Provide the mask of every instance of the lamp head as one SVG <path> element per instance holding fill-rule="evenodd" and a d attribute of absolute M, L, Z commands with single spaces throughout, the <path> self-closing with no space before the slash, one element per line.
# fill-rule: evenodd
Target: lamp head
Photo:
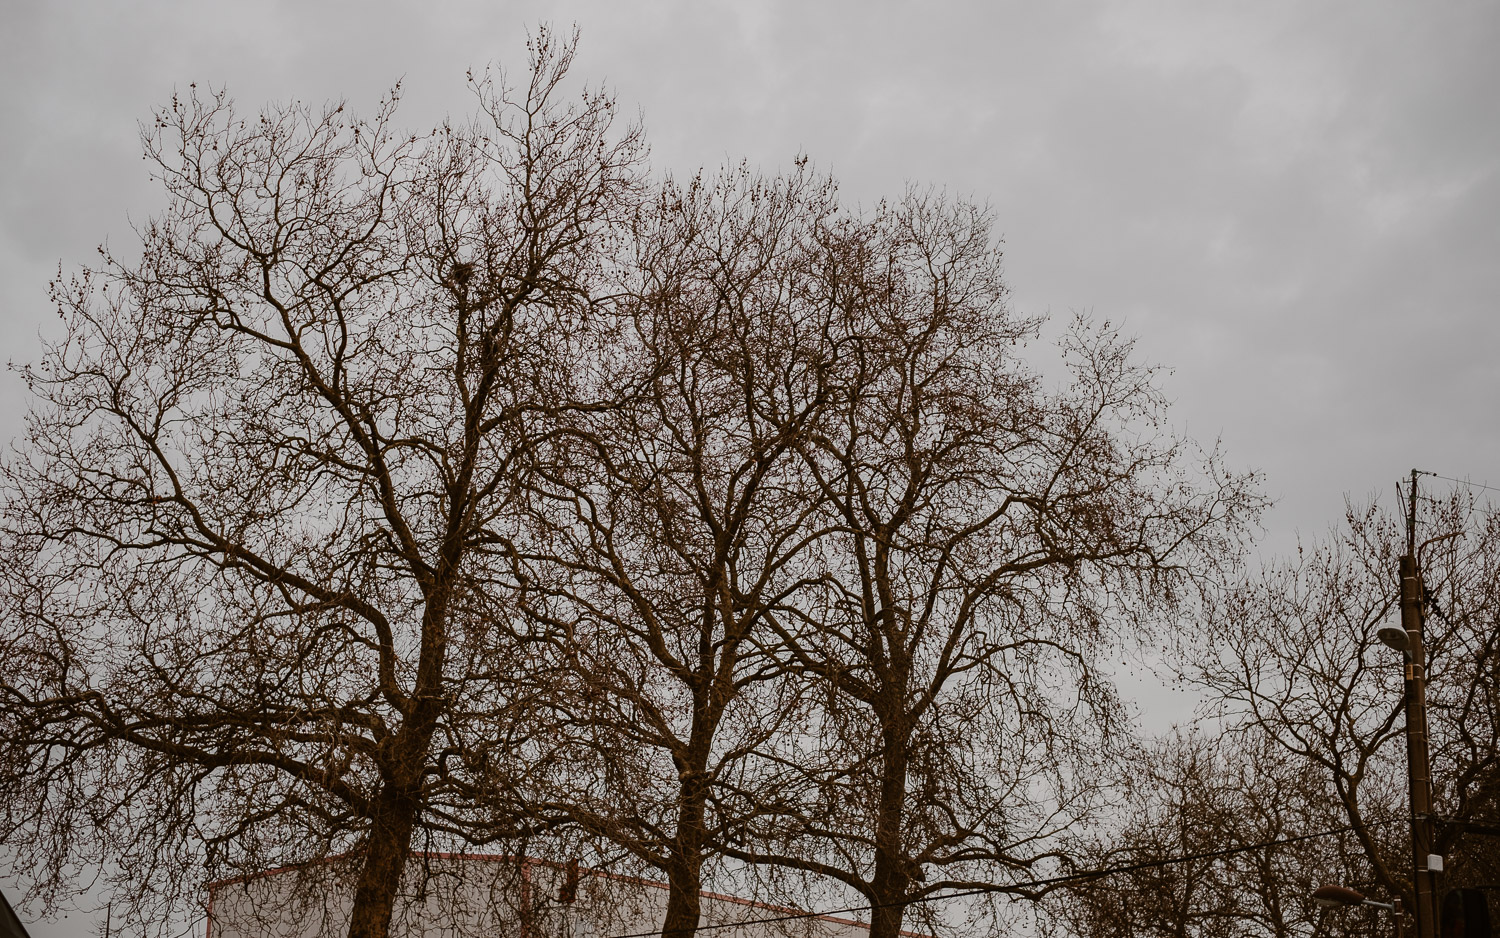
<path fill-rule="evenodd" d="M 1350 888 L 1336 885 L 1323 885 L 1313 892 L 1312 896 L 1317 905 L 1323 908 L 1330 908 L 1342 906 L 1365 904 L 1366 898 L 1362 893 Z"/>
<path fill-rule="evenodd" d="M 1406 630 L 1398 626 L 1388 625 L 1377 630 L 1377 638 L 1384 644 L 1403 653 L 1410 651 L 1410 639 Z"/>

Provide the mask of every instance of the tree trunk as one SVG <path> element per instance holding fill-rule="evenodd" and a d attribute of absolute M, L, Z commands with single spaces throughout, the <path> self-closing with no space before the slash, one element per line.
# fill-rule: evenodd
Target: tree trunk
<path fill-rule="evenodd" d="M 708 787 L 705 773 L 701 769 L 684 773 L 680 788 L 680 802 L 677 821 L 677 831 L 667 872 L 669 887 L 668 904 L 661 931 L 662 938 L 692 938 L 699 924 L 701 915 L 701 872 L 704 836 L 704 818 Z"/>
<path fill-rule="evenodd" d="M 363 866 L 355 893 L 347 938 L 387 938 L 394 905 L 409 852 L 416 811 L 417 800 L 395 783 L 386 781 L 377 797 Z"/>
<path fill-rule="evenodd" d="M 873 905 L 869 938 L 900 938 L 911 871 L 904 847 L 903 828 L 907 773 L 907 741 L 904 733 L 888 727 L 884 733 L 883 774 L 877 823 L 874 874 L 871 881 L 870 899 Z"/>
<path fill-rule="evenodd" d="M 442 697 L 442 674 L 446 648 L 446 612 L 448 593 L 445 583 L 428 592 L 428 604 L 423 617 L 421 651 L 416 674 L 416 703 L 403 726 L 391 740 L 382 768 L 382 785 L 374 804 L 365 862 L 355 894 L 347 938 L 386 938 L 402 876 L 409 854 L 414 826 L 421 804 L 424 767 L 438 720 Z M 442 574 L 457 566 L 456 549 L 446 549 Z"/>
<path fill-rule="evenodd" d="M 410 722 L 392 739 L 381 788 L 375 800 L 364 864 L 354 898 L 348 938 L 387 938 L 396 897 L 409 854 L 415 822 L 420 809 L 423 768 L 436 724 L 436 714 L 431 702 L 436 698 L 429 695 L 409 718 Z"/>
<path fill-rule="evenodd" d="M 668 871 L 669 889 L 668 903 L 661 930 L 662 938 L 693 938 L 701 918 L 701 861 L 699 856 L 676 857 Z"/>

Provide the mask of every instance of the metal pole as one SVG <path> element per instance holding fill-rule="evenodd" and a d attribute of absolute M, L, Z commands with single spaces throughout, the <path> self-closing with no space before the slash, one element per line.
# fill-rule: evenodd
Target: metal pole
<path fill-rule="evenodd" d="M 1428 858 L 1432 851 L 1431 786 L 1425 704 L 1425 650 L 1423 644 L 1422 590 L 1415 555 L 1416 470 L 1412 474 L 1408 523 L 1408 551 L 1398 562 L 1402 627 L 1408 634 L 1410 657 L 1406 664 L 1404 688 L 1412 834 L 1413 880 L 1415 896 L 1414 912 L 1418 938 L 1438 938 L 1435 874 L 1429 870 Z"/>

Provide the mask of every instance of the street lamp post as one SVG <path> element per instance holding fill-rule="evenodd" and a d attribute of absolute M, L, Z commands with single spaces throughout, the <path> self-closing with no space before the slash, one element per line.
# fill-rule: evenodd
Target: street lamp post
<path fill-rule="evenodd" d="M 1432 853 L 1431 783 L 1428 756 L 1427 725 L 1425 706 L 1425 651 L 1422 640 L 1421 587 L 1414 556 L 1407 554 L 1399 559 L 1401 626 L 1383 626 L 1376 634 L 1381 642 L 1401 652 L 1404 659 L 1404 689 L 1413 864 L 1414 910 L 1418 938 L 1436 938 L 1437 926 L 1434 879 L 1442 867 L 1442 859 Z"/>
<path fill-rule="evenodd" d="M 1404 686 L 1412 835 L 1413 870 L 1417 912 L 1418 938 L 1437 938 L 1437 919 L 1435 873 L 1441 869 L 1441 859 L 1433 860 L 1432 845 L 1433 837 L 1426 704 L 1425 654 L 1421 602 L 1421 582 L 1415 556 L 1407 554 L 1399 560 L 1402 626 L 1411 642 L 1410 659 L 1406 662 Z"/>
<path fill-rule="evenodd" d="M 1436 898 L 1436 874 L 1442 871 L 1442 857 L 1432 853 L 1433 832 L 1426 704 L 1426 687 L 1423 609 L 1423 587 L 1418 566 L 1415 529 L 1418 470 L 1413 469 L 1410 483 L 1406 553 L 1398 560 L 1400 626 L 1383 626 L 1377 633 L 1378 640 L 1402 653 L 1404 658 L 1404 686 L 1405 734 L 1407 739 L 1414 907 L 1418 938 L 1438 938 L 1438 908 Z M 1432 540 L 1441 540 L 1455 536 L 1450 534 Z"/>

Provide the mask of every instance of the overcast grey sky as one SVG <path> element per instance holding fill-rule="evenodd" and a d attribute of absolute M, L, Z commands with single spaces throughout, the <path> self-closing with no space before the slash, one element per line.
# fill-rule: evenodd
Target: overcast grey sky
<path fill-rule="evenodd" d="M 1494 365 L 1500 318 L 1500 4 L 1489 2 L 1024 3 L 554 2 L 169 3 L 0 1 L 0 339 L 7 359 L 29 361 L 57 322 L 44 297 L 48 276 L 88 260 L 105 237 L 120 247 L 161 203 L 140 159 L 136 123 L 190 82 L 223 84 L 246 109 L 273 99 L 345 99 L 364 110 L 404 76 L 404 120 L 416 130 L 470 108 L 464 69 L 496 60 L 522 66 L 525 28 L 543 20 L 583 28 L 578 75 L 613 87 L 626 110 L 641 109 L 658 169 L 685 172 L 743 158 L 768 171 L 787 166 L 800 151 L 840 178 L 846 196 L 867 204 L 915 181 L 989 201 L 1004 236 L 1015 305 L 1024 312 L 1085 310 L 1124 324 L 1146 356 L 1176 369 L 1166 383 L 1179 422 L 1200 439 L 1222 438 L 1233 464 L 1260 468 L 1279 506 L 1267 516 L 1263 550 L 1279 553 L 1341 518 L 1344 493 L 1385 495 L 1411 466 L 1500 485 L 1500 372 Z M 24 390 L 12 374 L 0 378 L 0 440 L 19 433 Z"/>

